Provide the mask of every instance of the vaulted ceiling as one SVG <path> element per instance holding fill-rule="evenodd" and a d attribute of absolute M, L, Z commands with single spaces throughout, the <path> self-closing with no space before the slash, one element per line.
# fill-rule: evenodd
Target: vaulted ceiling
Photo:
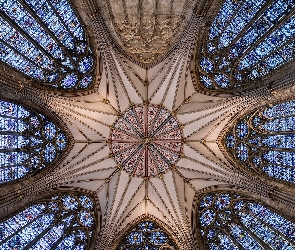
<path fill-rule="evenodd" d="M 272 206 L 276 200 L 266 199 L 271 195 L 276 198 L 280 195 L 274 187 L 282 187 L 282 193 L 288 193 L 289 187 L 267 180 L 262 176 L 255 176 L 234 165 L 228 156 L 224 147 L 224 133 L 238 115 L 257 106 L 293 96 L 292 64 L 285 75 L 281 72 L 262 80 L 261 87 L 242 93 L 233 93 L 224 95 L 220 92 L 212 95 L 197 91 L 192 58 L 196 58 L 195 45 L 203 31 L 216 13 L 223 1 L 214 1 L 172 0 L 168 1 L 152 0 L 123 1 L 103 0 L 85 0 L 72 2 L 85 24 L 90 36 L 97 62 L 95 83 L 92 89 L 80 93 L 71 92 L 65 93 L 42 90 L 35 88 L 32 82 L 5 65 L 1 65 L 4 73 L 1 73 L 1 96 L 23 101 L 32 106 L 37 105 L 54 114 L 67 129 L 71 137 L 69 141 L 69 152 L 53 170 L 1 189 L 1 216 L 15 211 L 33 201 L 44 193 L 57 189 L 74 190 L 85 190 L 95 195 L 100 209 L 100 232 L 96 242 L 96 249 L 113 249 L 129 227 L 141 218 L 148 217 L 160 222 L 175 241 L 180 249 L 195 249 L 199 247 L 193 236 L 191 218 L 194 209 L 193 204 L 195 196 L 213 187 L 231 188 L 251 193 L 256 197 L 264 196 L 263 200 Z M 163 108 L 178 122 L 178 127 L 181 131 L 181 152 L 177 161 L 166 169 L 155 174 L 136 175 L 126 170 L 126 164 L 119 164 L 113 149 L 112 138 L 115 125 L 128 110 L 141 105 Z M 280 204 L 281 208 L 286 210 L 284 204 Z M 270 82 L 272 88 L 267 88 Z"/>

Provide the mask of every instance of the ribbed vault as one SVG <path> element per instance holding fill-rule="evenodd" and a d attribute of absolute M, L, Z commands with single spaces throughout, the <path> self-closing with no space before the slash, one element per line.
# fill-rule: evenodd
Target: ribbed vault
<path fill-rule="evenodd" d="M 209 96 L 195 91 L 194 79 L 191 62 L 197 32 L 201 28 L 202 14 L 206 9 L 206 4 L 198 6 L 198 16 L 192 12 L 193 1 L 168 1 L 167 6 L 163 3 L 163 8 L 172 7 L 176 14 L 170 16 L 176 23 L 177 32 L 169 35 L 169 44 L 159 53 L 150 53 L 144 58 L 129 49 L 136 48 L 130 41 L 130 48 L 126 44 L 123 51 L 114 44 L 114 39 L 123 45 L 130 30 L 126 28 L 126 34 L 113 35 L 120 30 L 114 23 L 126 23 L 126 16 L 135 22 L 135 15 L 131 19 L 132 7 L 137 8 L 132 1 L 123 1 L 118 4 L 114 1 L 84 1 L 84 6 L 77 6 L 86 22 L 93 32 L 91 35 L 101 49 L 100 79 L 92 92 L 64 96 L 44 90 L 39 90 L 29 86 L 19 89 L 19 83 L 13 79 L 7 79 L 6 72 L 2 73 L 0 91 L 5 91 L 26 102 L 33 102 L 50 110 L 66 124 L 72 136 L 72 150 L 50 174 L 1 189 L 0 219 L 32 201 L 42 193 L 55 189 L 87 190 L 96 196 L 99 201 L 101 211 L 100 232 L 96 242 L 96 249 L 114 249 L 124 231 L 142 218 L 150 218 L 165 225 L 165 229 L 180 249 L 198 249 L 193 237 L 191 221 L 192 205 L 196 193 L 222 185 L 231 188 L 242 189 L 269 200 L 269 206 L 274 205 L 281 201 L 278 206 L 292 217 L 295 208 L 288 200 L 295 191 L 273 181 L 266 182 L 263 176 L 252 175 L 235 166 L 225 152 L 221 139 L 228 128 L 242 111 L 293 95 L 294 90 L 292 77 L 285 76 L 284 82 L 272 82 L 272 89 L 264 87 L 230 98 L 223 98 L 219 96 Z M 124 170 L 111 150 L 111 135 L 116 123 L 129 108 L 142 105 L 151 105 L 163 108 L 177 120 L 182 133 L 182 147 L 179 159 L 166 170 L 154 176 L 138 176 Z M 147 69 L 142 63 L 150 62 L 156 60 L 170 49 L 171 44 L 175 45 L 171 51 Z M 161 1 L 140 1 L 146 9 L 149 3 L 159 8 Z M 110 19 L 101 18 L 101 12 L 105 7 Z M 142 35 L 139 40 L 152 41 Z M 106 27 L 105 22 L 111 31 L 112 37 Z M 167 8 L 164 14 L 168 15 Z"/>

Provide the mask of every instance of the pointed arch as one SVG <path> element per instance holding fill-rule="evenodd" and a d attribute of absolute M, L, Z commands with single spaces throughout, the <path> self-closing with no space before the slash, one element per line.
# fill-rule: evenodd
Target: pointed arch
<path fill-rule="evenodd" d="M 168 234 L 165 229 L 161 226 L 155 221 L 149 218 L 145 218 L 136 223 L 122 238 L 116 249 L 118 250 L 137 249 L 142 248 L 162 250 L 174 250 L 178 249 L 176 245 L 172 239 Z"/>
<path fill-rule="evenodd" d="M 201 195 L 195 200 L 193 217 L 192 218 L 194 227 L 193 229 L 195 238 L 200 241 L 204 249 L 290 249 L 295 246 L 295 221 L 283 216 L 279 212 L 258 200 L 240 192 L 227 190 L 218 190 L 214 189 Z"/>
<path fill-rule="evenodd" d="M 85 31 L 79 17 L 68 0 L 57 1 L 41 0 L 27 0 L 23 1 L 17 0 L 2 0 L 0 4 L 0 60 L 26 75 L 36 82 L 36 86 L 66 91 L 87 89 L 93 84 L 95 75 L 95 70 L 97 62 L 95 53 L 90 45 L 88 34 Z"/>
<path fill-rule="evenodd" d="M 195 74 L 197 87 L 206 92 L 225 93 L 235 93 L 242 90 L 254 88 L 261 85 L 261 79 L 277 69 L 290 62 L 294 59 L 295 43 L 294 39 L 295 31 L 295 5 L 294 1 L 285 0 L 273 1 L 260 0 L 256 1 L 248 0 L 244 1 L 236 0 L 225 0 L 218 13 L 208 29 L 202 33 L 203 40 L 199 40 L 195 53 Z"/>
<path fill-rule="evenodd" d="M 61 125 L 57 120 L 53 119 L 51 115 L 40 112 L 36 109 L 16 101 L 0 98 L 0 184 L 10 183 L 36 174 L 57 164 L 63 155 L 67 152 L 70 147 L 70 135 Z"/>
<path fill-rule="evenodd" d="M 295 126 L 295 99 L 288 101 L 273 103 L 261 107 L 245 113 L 236 119 L 226 132 L 222 141 L 223 146 L 236 164 L 252 174 L 254 173 L 259 176 L 263 175 L 277 181 L 281 181 L 290 184 L 295 184 Z"/>
<path fill-rule="evenodd" d="M 1 227 L 0 236 L 0 249 L 12 249 L 28 247 L 34 249 L 90 249 L 97 234 L 98 223 L 97 220 L 97 206 L 94 199 L 91 195 L 79 192 L 60 191 L 38 200 L 21 211 L 11 216 L 0 222 Z"/>

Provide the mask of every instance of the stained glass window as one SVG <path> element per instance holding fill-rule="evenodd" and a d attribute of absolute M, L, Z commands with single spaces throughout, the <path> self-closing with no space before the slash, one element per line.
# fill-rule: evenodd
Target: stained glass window
<path fill-rule="evenodd" d="M 67 0 L 0 0 L 0 60 L 8 64 L 18 70 L 34 79 L 38 80 L 44 86 L 48 86 L 65 90 L 84 89 L 90 86 L 93 80 L 94 57 L 87 41 L 86 35 L 78 18 Z"/>
<path fill-rule="evenodd" d="M 291 100 L 286 102 L 258 109 L 247 114 L 240 118 L 230 129 L 226 134 L 225 145 L 228 151 L 233 158 L 247 168 L 259 174 L 263 173 L 271 177 L 285 181 L 295 183 L 295 100 Z"/>
<path fill-rule="evenodd" d="M 172 250 L 177 249 L 172 241 L 164 230 L 154 222 L 147 220 L 141 222 L 137 225 L 125 236 L 117 249 L 120 250 L 136 250 L 140 249 L 161 250 Z"/>
<path fill-rule="evenodd" d="M 84 249 L 89 248 L 95 228 L 95 218 L 93 206 L 93 202 L 89 197 L 84 195 L 64 194 L 60 194 L 55 196 L 45 199 L 25 209 L 19 213 L 4 221 L 0 222 L 0 249 L 59 249 Z"/>
<path fill-rule="evenodd" d="M 210 193 L 201 198 L 198 211 L 198 224 L 200 229 L 200 233 L 206 246 L 210 249 L 232 249 L 230 250 L 238 249 L 256 250 L 271 249 L 295 249 L 295 223 L 284 217 L 260 203 L 246 197 L 232 193 L 224 192 Z"/>
<path fill-rule="evenodd" d="M 247 85 L 253 80 L 264 76 L 268 74 L 273 70 L 289 62 L 294 59 L 295 45 L 294 39 L 295 31 L 295 17 L 294 12 L 295 2 L 288 0 L 269 1 L 265 0 L 226 0 L 214 20 L 202 45 L 196 71 L 198 75 L 200 83 L 204 88 L 214 90 L 228 90 Z"/>
<path fill-rule="evenodd" d="M 17 103 L 0 100 L 0 184 L 19 179 L 29 174 L 35 173 L 44 168 L 50 164 L 54 163 L 57 158 L 65 149 L 67 145 L 67 139 L 64 132 L 53 122 L 49 118 L 42 114 L 27 108 Z"/>

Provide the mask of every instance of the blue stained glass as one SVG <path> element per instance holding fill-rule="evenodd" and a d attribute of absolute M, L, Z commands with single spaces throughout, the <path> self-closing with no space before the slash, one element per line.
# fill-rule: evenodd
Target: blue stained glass
<path fill-rule="evenodd" d="M 67 139 L 64 133 L 48 118 L 39 113 L 28 109 L 21 105 L 11 102 L 0 100 L 0 183 L 4 183 L 19 179 L 38 170 L 43 168 L 48 164 L 54 162 L 59 155 L 66 149 L 67 143 Z"/>
<path fill-rule="evenodd" d="M 0 249 L 27 249 L 34 239 L 34 246 L 29 247 L 33 249 L 73 249 L 73 247 L 77 247 L 80 249 L 89 249 L 88 243 L 94 230 L 94 223 L 79 225 L 77 219 L 77 215 L 63 216 L 69 212 L 62 202 L 61 196 L 57 196 L 53 200 L 59 200 L 61 207 L 56 202 L 52 202 L 53 198 L 54 197 L 46 198 L 29 207 L 16 215 L 0 223 L 1 228 L 0 233 Z M 81 197 L 86 197 L 92 202 L 90 198 L 86 196 L 76 195 L 67 195 L 78 202 L 78 204 Z M 92 208 L 87 212 L 88 218 L 94 220 L 94 213 Z M 60 220 L 60 216 L 65 218 Z"/>
<path fill-rule="evenodd" d="M 79 64 L 78 70 L 83 73 L 85 73 L 89 72 L 93 65 L 93 59 L 90 57 L 85 57 Z"/>
<path fill-rule="evenodd" d="M 78 80 L 78 79 L 77 75 L 73 74 L 69 74 L 71 75 L 67 75 L 62 81 L 61 87 L 62 86 L 64 87 L 62 88 L 68 89 L 73 88 L 76 84 Z"/>
<path fill-rule="evenodd" d="M 228 135 L 226 139 L 226 146 L 229 148 L 233 148 L 235 144 L 235 139 L 233 135 Z"/>
<path fill-rule="evenodd" d="M 94 57 L 86 41 L 86 37 L 81 24 L 76 15 L 73 11 L 67 0 L 57 1 L 42 0 L 38 1 L 34 0 L 1 0 L 0 5 L 2 12 L 0 16 L 0 60 L 6 63 L 25 74 L 33 78 L 40 80 L 40 85 L 43 82 L 51 82 L 53 88 L 59 88 L 67 90 L 72 89 L 84 89 L 90 86 L 93 81 L 93 73 Z M 78 54 L 81 59 L 79 63 L 72 63 L 77 60 Z"/>
<path fill-rule="evenodd" d="M 28 225 L 16 235 L 9 240 L 3 244 L 1 245 L 2 249 L 19 248 L 28 244 L 42 232 L 42 231 L 47 229 L 49 225 L 53 222 L 54 215 L 50 214 L 50 215 L 46 214 L 39 217 L 38 218 L 38 219 L 33 221 L 32 223 Z"/>
<path fill-rule="evenodd" d="M 198 65 L 200 83 L 206 88 L 214 90 L 238 88 L 242 86 L 246 86 L 250 81 L 268 74 L 275 69 L 294 59 L 295 44 L 294 40 L 295 30 L 295 16 L 293 12 L 294 4 L 293 2 L 282 0 L 272 2 L 264 0 L 255 1 L 251 0 L 241 1 L 226 0 L 210 27 L 208 35 L 201 50 Z M 205 81 L 208 79 L 215 79 L 212 83 Z"/>
<path fill-rule="evenodd" d="M 168 239 L 165 233 L 163 232 L 152 232 L 150 235 L 150 239 L 149 237 L 150 242 L 156 245 L 161 245 L 167 242 L 168 240 Z"/>
<path fill-rule="evenodd" d="M 93 224 L 94 223 L 93 218 L 90 213 L 84 210 L 80 212 L 79 215 L 79 219 L 82 224 L 86 226 L 91 227 Z"/>
<path fill-rule="evenodd" d="M 199 78 L 201 78 L 201 81 L 203 85 L 207 88 L 213 88 L 213 84 L 211 80 L 206 76 L 203 75 Z"/>
<path fill-rule="evenodd" d="M 89 75 L 86 75 L 80 82 L 79 86 L 83 89 L 89 87 L 93 79 L 93 77 Z"/>
<path fill-rule="evenodd" d="M 72 249 L 73 245 L 74 247 L 75 241 L 75 235 L 73 234 L 74 235 L 70 235 L 64 239 L 63 240 L 57 247 L 56 249 L 59 250 L 68 249 Z"/>
<path fill-rule="evenodd" d="M 167 233 L 162 230 L 158 225 L 151 221 L 143 221 L 137 225 L 125 236 L 120 244 L 117 249 L 123 250 L 124 249 L 153 249 L 157 250 L 162 248 L 165 249 L 169 247 L 172 249 L 176 249 L 174 244 L 167 234 Z"/>
<path fill-rule="evenodd" d="M 233 224 L 233 223 L 229 225 L 231 234 L 235 237 L 235 238 L 244 248 L 245 249 L 251 249 L 256 250 L 260 249 L 262 250 L 265 249 L 261 247 L 258 242 L 257 242 L 250 236 L 248 232 L 244 230 L 239 226 L 237 224 Z"/>
<path fill-rule="evenodd" d="M 213 195 L 208 195 L 204 197 L 201 201 L 200 205 L 202 208 L 209 207 L 213 201 L 214 197 Z"/>
<path fill-rule="evenodd" d="M 212 62 L 207 58 L 202 58 L 200 62 L 200 64 L 203 70 L 208 73 L 211 72 L 215 71 L 214 70 L 214 67 Z"/>
<path fill-rule="evenodd" d="M 67 209 L 72 210 L 77 210 L 78 208 L 78 204 L 77 200 L 73 197 L 69 195 L 65 195 L 67 196 L 63 196 L 62 199 L 64 205 Z"/>
<path fill-rule="evenodd" d="M 200 227 L 199 229 L 201 234 L 204 239 L 206 245 L 211 249 L 242 249 L 261 250 L 266 249 L 266 246 L 275 249 L 293 249 L 295 246 L 295 224 L 268 208 L 259 203 L 252 200 L 248 197 L 238 195 L 224 191 L 217 191 L 206 195 L 201 199 L 198 211 L 198 219 Z M 226 196 L 227 206 L 216 207 L 216 201 L 224 199 Z M 203 216 L 210 210 L 216 214 L 211 220 L 208 224 L 208 218 Z M 212 202 L 205 207 L 202 205 L 204 200 L 210 201 Z M 228 213 L 229 209 L 234 213 Z"/>
<path fill-rule="evenodd" d="M 243 145 L 242 143 L 238 145 L 236 151 L 237 157 L 242 161 L 246 161 L 248 159 L 249 155 L 249 151 L 248 147 L 244 144 Z"/>
<path fill-rule="evenodd" d="M 234 158 L 244 166 L 251 169 L 260 171 L 271 177 L 285 181 L 295 183 L 295 118 L 295 104 L 294 100 L 291 100 L 267 107 L 261 107 L 260 109 L 252 111 L 240 118 L 236 125 L 233 125 L 226 135 L 225 144 L 228 151 Z M 247 124 L 251 124 L 253 126 L 248 126 Z"/>
<path fill-rule="evenodd" d="M 216 199 L 215 203 L 215 207 L 218 209 L 223 209 L 227 207 L 230 203 L 230 196 L 227 194 L 223 194 L 225 195 L 221 195 Z"/>
<path fill-rule="evenodd" d="M 142 233 L 138 232 L 132 232 L 128 237 L 128 239 L 127 240 L 130 245 L 138 245 L 142 243 L 143 241 L 143 237 Z"/>
<path fill-rule="evenodd" d="M 85 196 L 80 196 L 79 199 L 83 207 L 87 209 L 93 209 L 93 203 L 89 197 Z"/>
<path fill-rule="evenodd" d="M 227 88 L 229 85 L 229 80 L 227 76 L 223 74 L 217 74 L 219 75 L 215 75 L 215 81 L 217 84 L 218 85 L 223 88 Z"/>
<path fill-rule="evenodd" d="M 205 211 L 201 214 L 201 222 L 202 226 L 207 226 L 209 225 L 214 221 L 215 213 L 213 210 L 209 210 L 209 209 Z"/>

